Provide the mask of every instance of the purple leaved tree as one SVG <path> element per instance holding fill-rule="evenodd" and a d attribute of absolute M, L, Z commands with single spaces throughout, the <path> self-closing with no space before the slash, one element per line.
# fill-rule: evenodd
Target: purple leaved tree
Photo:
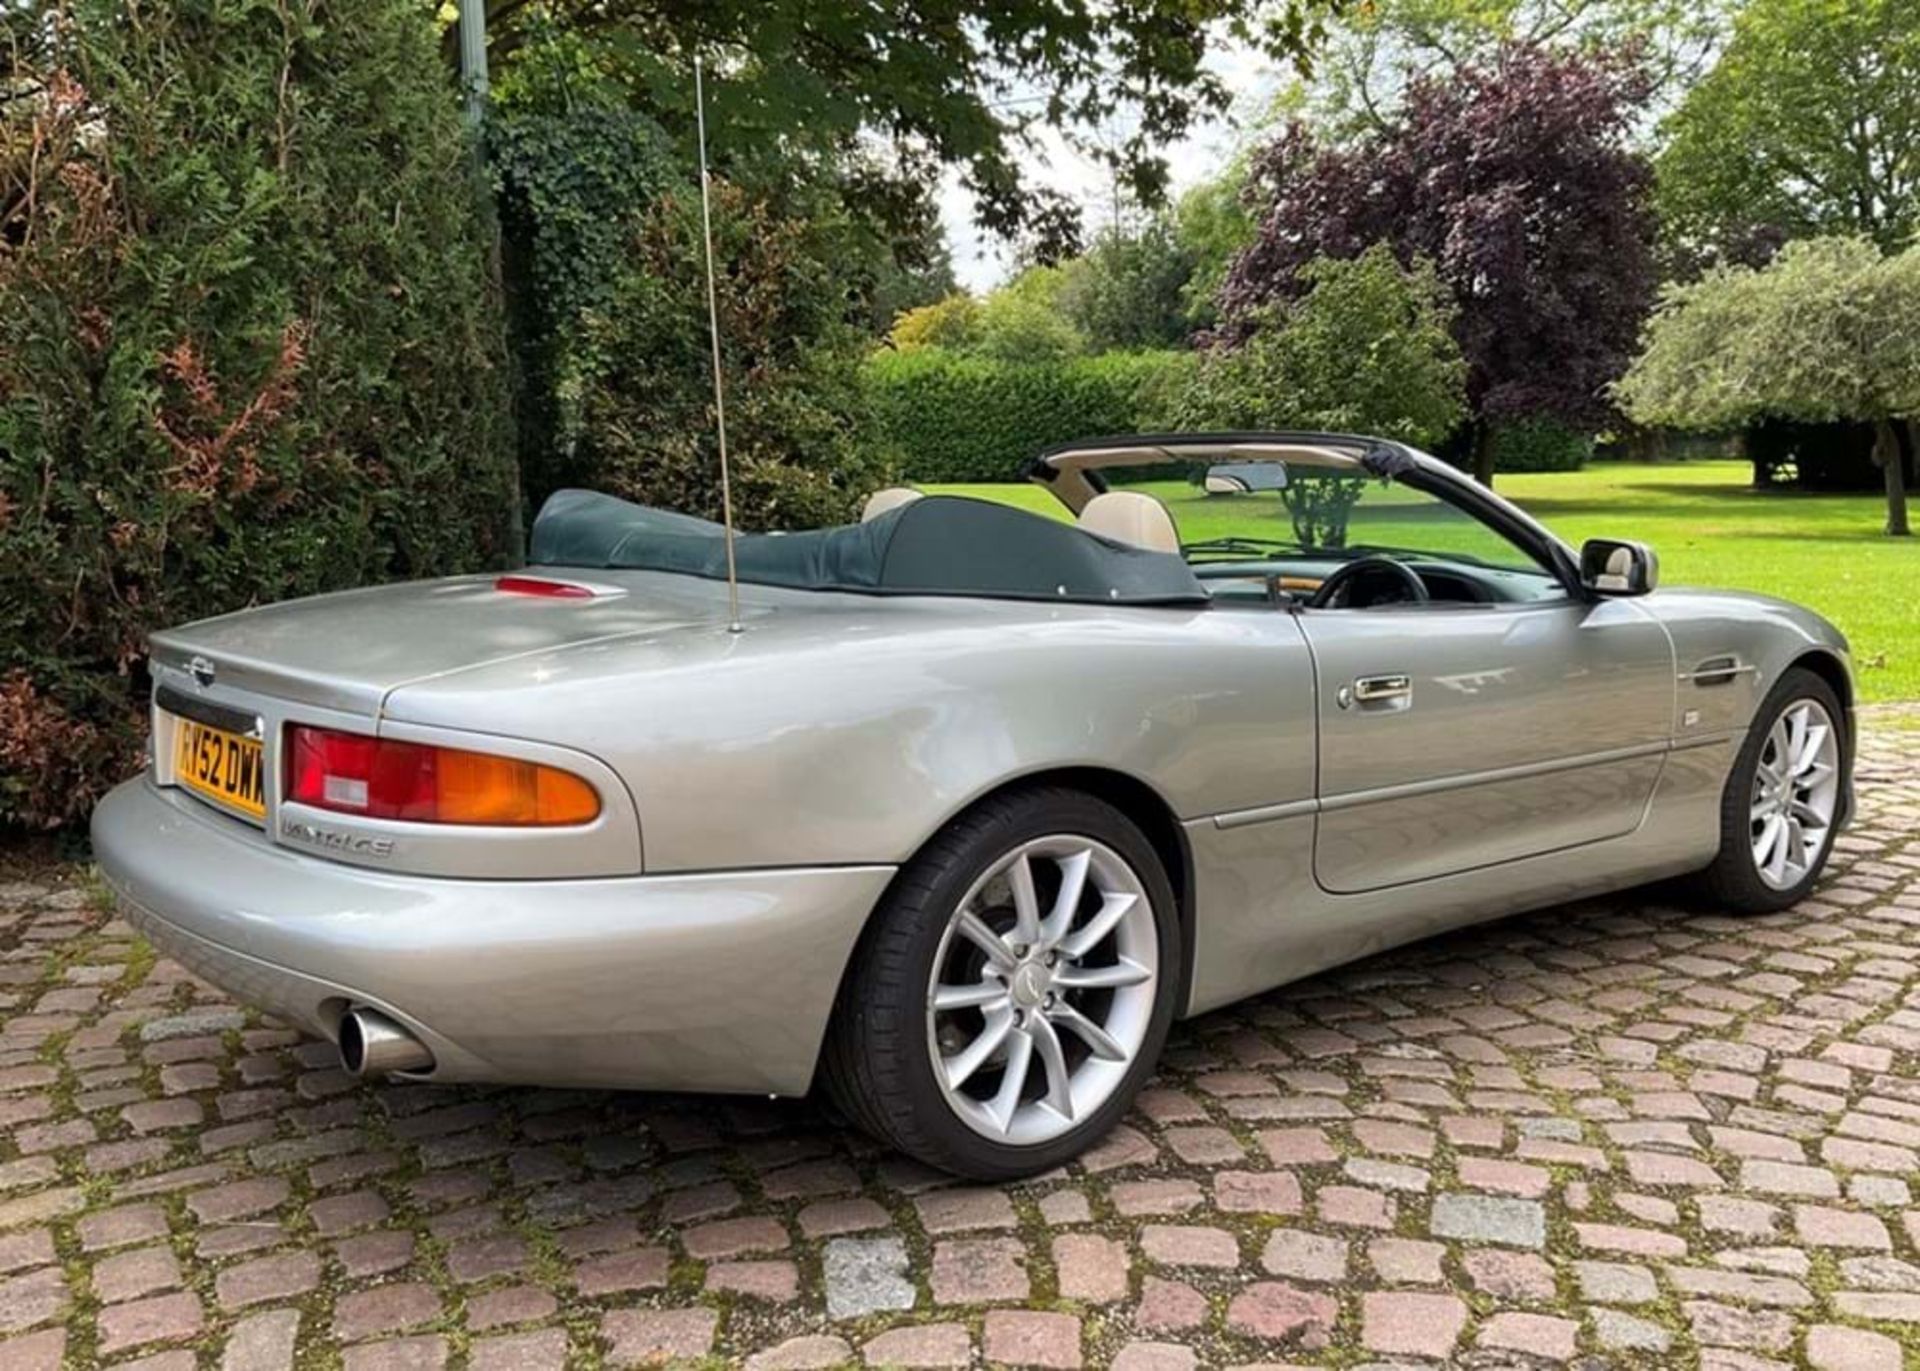
<path fill-rule="evenodd" d="M 1414 82 L 1400 117 L 1353 146 L 1325 147 L 1301 124 L 1288 128 L 1254 157 L 1247 195 L 1258 217 L 1258 233 L 1233 262 L 1220 289 L 1221 341 L 1230 346 L 1251 332 L 1265 309 L 1302 291 L 1298 270 L 1317 256 L 1352 257 L 1374 242 L 1387 241 L 1403 261 L 1428 258 L 1459 303 L 1455 335 L 1469 366 L 1468 393 L 1476 477 L 1492 482 L 1492 429 L 1503 422 L 1538 417 L 1593 429 L 1613 419 L 1605 389 L 1625 371 L 1652 299 L 1655 280 L 1650 166 L 1630 145 L 1629 134 L 1649 88 L 1632 54 L 1598 57 L 1513 46 L 1487 65 Z"/>

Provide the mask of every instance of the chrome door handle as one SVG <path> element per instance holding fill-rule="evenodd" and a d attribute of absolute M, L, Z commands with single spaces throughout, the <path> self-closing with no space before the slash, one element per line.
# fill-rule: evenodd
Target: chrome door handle
<path fill-rule="evenodd" d="M 1410 701 L 1412 692 L 1411 678 L 1404 674 L 1389 674 L 1357 678 L 1354 684 L 1354 698 L 1361 704 L 1377 704 L 1399 700 Z"/>

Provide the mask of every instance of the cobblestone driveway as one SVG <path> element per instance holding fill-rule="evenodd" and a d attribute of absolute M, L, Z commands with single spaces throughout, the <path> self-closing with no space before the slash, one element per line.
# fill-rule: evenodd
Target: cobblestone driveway
<path fill-rule="evenodd" d="M 0 890 L 0 1367 L 539 1367 L 617 1365 L 674 1357 L 764 1366 L 1020 1364 L 1040 1367 L 1402 1364 L 1897 1368 L 1920 1360 L 1920 738 L 1885 720 L 1868 730 L 1859 816 L 1820 898 L 1784 916 L 1743 921 L 1632 898 L 1555 909 L 1406 949 L 1184 1026 L 1131 1124 L 1069 1172 L 1002 1189 L 959 1189 L 866 1145 L 807 1105 L 533 1091 L 358 1087 L 338 1070 L 332 1048 L 254 1022 L 98 913 L 77 869 L 65 882 Z"/>

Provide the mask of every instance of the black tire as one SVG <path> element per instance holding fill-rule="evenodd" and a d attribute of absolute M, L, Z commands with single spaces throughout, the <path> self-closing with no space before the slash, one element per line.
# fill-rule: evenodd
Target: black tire
<path fill-rule="evenodd" d="M 1113 806 L 1077 790 L 1050 786 L 1012 792 L 986 800 L 951 823 L 902 868 L 875 910 L 844 980 L 823 1049 L 822 1076 L 833 1103 L 858 1127 L 888 1145 L 935 1168 L 978 1180 L 1007 1180 L 1037 1173 L 1067 1161 L 1101 1138 L 1124 1115 L 1157 1061 L 1173 1016 L 1183 961 L 1176 902 L 1162 863 L 1141 830 Z M 926 994 L 935 958 L 955 909 L 978 878 L 1000 857 L 1030 839 L 1064 833 L 1092 838 L 1122 856 L 1145 886 L 1153 909 L 1160 967 L 1146 1037 L 1122 1081 L 1107 1101 L 1070 1130 L 1045 1143 L 1021 1147 L 998 1142 L 978 1133 L 957 1116 L 941 1091 L 926 1027 Z"/>
<path fill-rule="evenodd" d="M 1718 907 L 1740 913 L 1770 913 L 1788 908 L 1809 895 L 1823 870 L 1844 813 L 1844 796 L 1851 763 L 1846 715 L 1832 687 L 1817 674 L 1800 666 L 1786 670 L 1758 708 L 1723 792 L 1720 810 L 1721 845 L 1712 864 L 1691 878 L 1697 895 Z M 1838 733 L 1842 796 L 1823 846 L 1802 880 L 1790 887 L 1777 888 L 1761 878 L 1753 858 L 1750 805 L 1755 775 L 1771 727 L 1789 707 L 1802 700 L 1815 700 L 1826 710 Z"/>

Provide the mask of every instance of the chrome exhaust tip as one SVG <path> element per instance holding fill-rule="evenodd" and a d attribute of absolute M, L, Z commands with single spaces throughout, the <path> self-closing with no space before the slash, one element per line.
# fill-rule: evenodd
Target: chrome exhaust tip
<path fill-rule="evenodd" d="M 346 1070 L 356 1077 L 376 1076 L 394 1072 L 417 1072 L 430 1069 L 434 1064 L 432 1052 L 406 1029 L 385 1015 L 364 1006 L 347 1011 L 341 1019 L 338 1032 L 338 1045 Z"/>

